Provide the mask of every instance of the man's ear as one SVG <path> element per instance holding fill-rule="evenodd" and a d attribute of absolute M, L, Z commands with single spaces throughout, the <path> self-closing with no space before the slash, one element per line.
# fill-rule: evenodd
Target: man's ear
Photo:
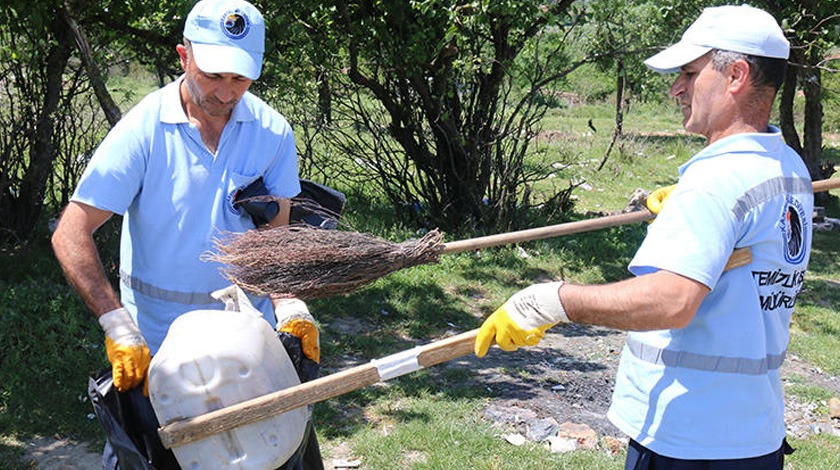
<path fill-rule="evenodd" d="M 187 47 L 181 43 L 176 46 L 176 50 L 178 54 L 182 68 L 186 72 L 188 59 L 187 54 Z"/>
<path fill-rule="evenodd" d="M 731 92 L 735 93 L 739 92 L 749 83 L 750 65 L 744 60 L 736 60 L 729 66 L 729 80 L 730 82 L 729 87 Z"/>

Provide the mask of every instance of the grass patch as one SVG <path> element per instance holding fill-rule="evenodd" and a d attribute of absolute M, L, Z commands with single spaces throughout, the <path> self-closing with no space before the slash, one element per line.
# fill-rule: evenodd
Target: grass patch
<path fill-rule="evenodd" d="M 833 232 L 819 232 L 815 234 L 812 249 L 812 254 L 802 291 L 797 299 L 797 308 L 792 318 L 790 350 L 800 357 L 832 375 L 840 375 L 840 319 L 837 314 L 840 310 L 840 262 L 837 255 L 837 248 L 840 244 L 840 234 Z"/>
<path fill-rule="evenodd" d="M 796 450 L 794 454 L 786 457 L 786 463 L 785 468 L 794 469 L 833 469 L 840 468 L 840 437 L 822 434 L 810 436 L 806 439 L 790 439 L 789 442 Z"/>
<path fill-rule="evenodd" d="M 623 460 L 623 455 L 613 456 L 601 451 L 580 451 L 568 454 L 552 454 L 543 444 L 528 444 L 521 447 L 511 446 L 499 437 L 506 430 L 488 425 L 481 419 L 486 402 L 479 391 L 458 387 L 462 381 L 459 375 L 467 372 L 451 371 L 433 376 L 423 371 L 409 377 L 403 377 L 383 386 L 345 396 L 338 408 L 333 401 L 316 406 L 316 421 L 321 424 L 318 431 L 330 441 L 338 440 L 352 448 L 357 456 L 361 456 L 365 468 L 401 468 L 424 469 L 459 468 L 515 469 L 534 468 L 588 468 L 599 469 L 618 468 Z"/>

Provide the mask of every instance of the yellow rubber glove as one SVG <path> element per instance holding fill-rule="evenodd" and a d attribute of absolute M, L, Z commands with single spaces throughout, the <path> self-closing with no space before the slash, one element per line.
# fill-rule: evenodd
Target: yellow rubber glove
<path fill-rule="evenodd" d="M 137 386 L 147 378 L 151 357 L 150 351 L 139 329 L 128 312 L 124 307 L 104 313 L 98 320 L 105 333 L 105 343 L 107 356 L 112 365 L 112 372 L 114 385 L 121 393 Z M 148 394 L 146 386 L 143 393 Z"/>
<path fill-rule="evenodd" d="M 664 206 L 666 200 L 677 185 L 671 185 L 669 186 L 663 187 L 656 190 L 651 193 L 646 200 L 646 204 L 649 210 L 654 214 L 658 214 Z"/>
<path fill-rule="evenodd" d="M 277 331 L 288 333 L 295 336 L 301 340 L 301 347 L 304 355 L 311 360 L 317 363 L 320 363 L 320 353 L 319 332 L 313 318 L 304 302 L 298 299 L 280 299 L 275 301 L 275 305 L 274 310 L 277 321 L 276 328 Z"/>
<path fill-rule="evenodd" d="M 521 290 L 512 296 L 500 307 L 484 321 L 477 335 L 474 351 L 478 357 L 483 357 L 494 341 L 502 349 L 506 351 L 514 351 L 523 346 L 536 346 L 543 337 L 546 330 L 558 323 L 569 321 L 561 302 L 559 295 L 559 289 L 564 282 L 560 281 L 533 285 Z"/>

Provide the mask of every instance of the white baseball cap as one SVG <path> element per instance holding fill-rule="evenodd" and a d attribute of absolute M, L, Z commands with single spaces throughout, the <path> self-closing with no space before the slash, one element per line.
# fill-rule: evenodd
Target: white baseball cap
<path fill-rule="evenodd" d="M 660 73 L 669 73 L 678 72 L 681 67 L 693 61 L 714 49 L 736 52 L 760 57 L 787 59 L 789 55 L 789 43 L 774 17 L 762 10 L 746 5 L 728 5 L 724 6 L 705 8 L 702 13 L 684 33 L 680 41 L 644 61 L 649 68 Z"/>
<path fill-rule="evenodd" d="M 242 0 L 202 0 L 197 2 L 187 17 L 183 35 L 190 41 L 194 58 L 199 69 L 207 73 L 233 73 L 255 80 L 260 76 L 264 49 L 265 27 L 262 15 L 252 4 Z"/>

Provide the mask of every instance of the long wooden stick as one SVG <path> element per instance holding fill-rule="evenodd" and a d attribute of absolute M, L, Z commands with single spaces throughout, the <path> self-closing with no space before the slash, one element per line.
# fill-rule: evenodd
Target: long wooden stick
<path fill-rule="evenodd" d="M 647 209 L 636 211 L 590 219 L 504 233 L 445 243 L 442 252 L 447 253 L 455 253 L 480 249 L 514 243 L 518 243 L 590 231 L 651 220 L 656 216 Z"/>
<path fill-rule="evenodd" d="M 480 249 L 514 243 L 518 243 L 584 232 L 611 227 L 646 221 L 654 219 L 655 215 L 646 209 L 614 215 L 523 230 L 445 243 L 442 253 L 455 253 Z M 840 188 L 840 178 L 832 178 L 813 182 L 813 192 L 821 192 Z"/>
<path fill-rule="evenodd" d="M 173 422 L 164 426 L 158 432 L 165 448 L 175 447 L 220 433 L 298 408 L 325 400 L 409 373 L 472 353 L 478 329 L 470 331 L 342 371 L 296 386 L 265 395 L 195 417 Z M 726 266 L 726 270 L 745 265 L 751 262 L 751 253 L 749 247 L 734 251 Z"/>
<path fill-rule="evenodd" d="M 158 432 L 164 447 L 170 448 L 179 446 L 298 408 L 342 395 L 371 385 L 472 353 L 478 330 L 470 331 L 329 375 L 321 378 L 194 417 L 172 422 L 160 428 Z M 640 211 L 614 216 L 479 238 L 446 244 L 445 252 L 467 251 L 506 243 L 527 241 L 647 220 L 654 216 L 648 211 Z M 734 251 L 724 269 L 728 270 L 748 264 L 752 261 L 750 249 L 746 247 Z M 814 182 L 814 192 L 840 188 L 840 178 Z M 501 241 L 505 236 L 510 236 L 510 241 Z"/>
<path fill-rule="evenodd" d="M 326 400 L 370 385 L 469 354 L 473 349 L 478 329 L 470 331 L 342 371 L 292 387 L 252 399 L 192 418 L 176 421 L 164 426 L 158 432 L 165 448 L 175 447 L 304 406 Z"/>

